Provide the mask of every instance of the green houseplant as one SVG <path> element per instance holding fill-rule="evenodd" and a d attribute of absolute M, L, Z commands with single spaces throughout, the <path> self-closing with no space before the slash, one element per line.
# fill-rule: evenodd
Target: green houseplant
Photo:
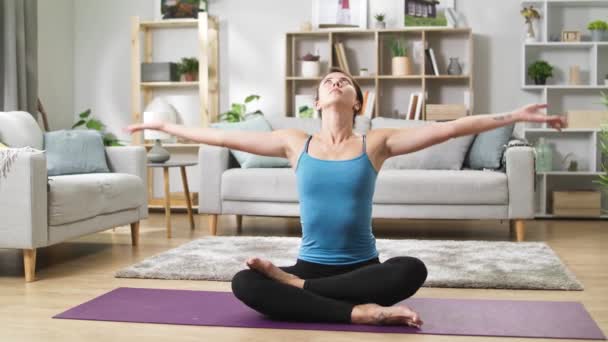
<path fill-rule="evenodd" d="M 396 39 L 395 39 L 390 42 L 390 47 L 392 55 L 392 75 L 397 76 L 401 76 L 410 75 L 412 71 L 411 62 L 407 54 L 407 50 L 406 43 Z"/>
<path fill-rule="evenodd" d="M 539 60 L 531 64 L 528 68 L 527 72 L 529 77 L 534 80 L 536 85 L 542 85 L 546 84 L 546 79 L 553 76 L 553 68 L 550 64 L 543 60 Z"/>
<path fill-rule="evenodd" d="M 99 131 L 102 135 L 103 141 L 105 146 L 123 146 L 114 134 L 105 131 L 105 125 L 99 120 L 91 116 L 91 109 L 87 109 L 87 110 L 79 114 L 79 119 L 71 128 L 74 129 L 81 127 L 93 130 Z"/>
<path fill-rule="evenodd" d="M 608 23 L 602 20 L 596 20 L 591 22 L 590 22 L 587 27 L 590 32 L 591 30 L 592 40 L 595 41 L 602 41 L 605 34 L 605 31 L 608 30 Z"/>
<path fill-rule="evenodd" d="M 198 78 L 199 63 L 198 59 L 194 57 L 189 58 L 185 56 L 178 65 L 178 72 L 183 81 L 196 81 Z"/>
<path fill-rule="evenodd" d="M 238 122 L 247 120 L 248 117 L 254 115 L 263 115 L 263 112 L 259 110 L 252 112 L 247 113 L 247 104 L 255 100 L 259 100 L 261 96 L 257 95 L 250 95 L 245 98 L 244 103 L 233 103 L 230 110 L 221 114 L 218 118 L 220 121 L 233 122 Z"/>
<path fill-rule="evenodd" d="M 374 15 L 375 21 L 376 19 L 375 26 L 378 29 L 385 29 L 386 27 L 385 17 L 386 17 L 384 13 L 378 13 Z"/>

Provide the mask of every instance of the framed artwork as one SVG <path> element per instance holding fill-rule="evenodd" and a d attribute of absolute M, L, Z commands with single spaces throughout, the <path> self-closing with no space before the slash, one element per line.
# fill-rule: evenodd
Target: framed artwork
<path fill-rule="evenodd" d="M 356 28 L 367 29 L 367 0 L 313 0 L 313 6 L 312 21 L 313 29 L 335 29 L 339 28 L 350 29 Z"/>
<path fill-rule="evenodd" d="M 579 31 L 573 31 L 565 30 L 563 31 L 562 32 L 562 41 L 565 42 L 580 42 L 581 40 L 581 32 Z"/>
<path fill-rule="evenodd" d="M 405 27 L 422 27 L 437 26 L 441 27 L 454 26 L 454 22 L 455 20 L 453 12 L 454 8 L 454 0 L 404 0 L 404 18 L 403 22 Z"/>

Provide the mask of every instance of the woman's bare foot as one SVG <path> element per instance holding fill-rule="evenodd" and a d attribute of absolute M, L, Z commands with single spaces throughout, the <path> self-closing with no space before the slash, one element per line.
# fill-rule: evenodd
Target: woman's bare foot
<path fill-rule="evenodd" d="M 417 313 L 406 306 L 401 305 L 397 306 L 385 307 L 375 304 L 362 304 L 354 307 L 351 316 L 351 322 L 357 324 L 386 325 L 405 325 L 420 328 L 424 322 L 419 317 Z"/>
<path fill-rule="evenodd" d="M 270 278 L 282 283 L 286 284 L 300 288 L 303 288 L 304 280 L 292 274 L 286 272 L 277 267 L 270 261 L 255 257 L 247 260 L 246 264 L 250 268 L 259 272 L 265 275 Z"/>

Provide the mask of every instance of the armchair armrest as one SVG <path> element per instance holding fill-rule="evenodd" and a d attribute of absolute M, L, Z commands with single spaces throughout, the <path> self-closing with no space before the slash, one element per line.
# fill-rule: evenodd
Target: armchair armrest
<path fill-rule="evenodd" d="M 534 148 L 527 146 L 512 146 L 506 150 L 506 171 L 508 184 L 509 200 L 509 205 L 508 214 L 510 219 L 515 219 L 534 218 L 535 167 L 535 161 Z"/>
<path fill-rule="evenodd" d="M 228 148 L 209 145 L 201 145 L 199 149 L 199 166 L 201 174 L 199 188 L 199 213 L 214 214 L 221 214 L 222 210 L 221 205 L 221 181 L 223 172 L 230 168 L 230 156 Z"/>
<path fill-rule="evenodd" d="M 111 147 L 106 147 L 106 155 L 110 172 L 131 174 L 141 178 L 144 186 L 147 190 L 147 162 L 146 151 L 143 146 L 115 146 Z M 146 218 L 148 215 L 147 197 L 148 197 L 147 191 L 144 191 L 145 201 L 145 205 L 141 206 L 139 210 L 141 219 Z"/>
<path fill-rule="evenodd" d="M 0 248 L 9 248 L 32 249 L 46 246 L 48 242 L 47 193 L 47 178 L 46 157 L 43 152 L 21 152 L 15 161 L 5 179 L 0 179 Z"/>

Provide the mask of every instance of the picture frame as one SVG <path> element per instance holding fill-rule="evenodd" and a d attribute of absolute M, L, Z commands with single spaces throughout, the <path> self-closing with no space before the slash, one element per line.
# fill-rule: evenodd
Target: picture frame
<path fill-rule="evenodd" d="M 562 42 L 580 42 L 581 40 L 581 33 L 580 31 L 572 30 L 563 30 L 562 33 L 561 38 Z"/>
<path fill-rule="evenodd" d="M 368 5 L 368 0 L 313 0 L 312 13 L 312 26 L 314 30 L 333 29 L 367 29 Z"/>
<path fill-rule="evenodd" d="M 403 0 L 403 20 L 401 21 L 405 27 L 454 27 L 458 25 L 456 12 L 455 11 L 455 0 Z"/>

